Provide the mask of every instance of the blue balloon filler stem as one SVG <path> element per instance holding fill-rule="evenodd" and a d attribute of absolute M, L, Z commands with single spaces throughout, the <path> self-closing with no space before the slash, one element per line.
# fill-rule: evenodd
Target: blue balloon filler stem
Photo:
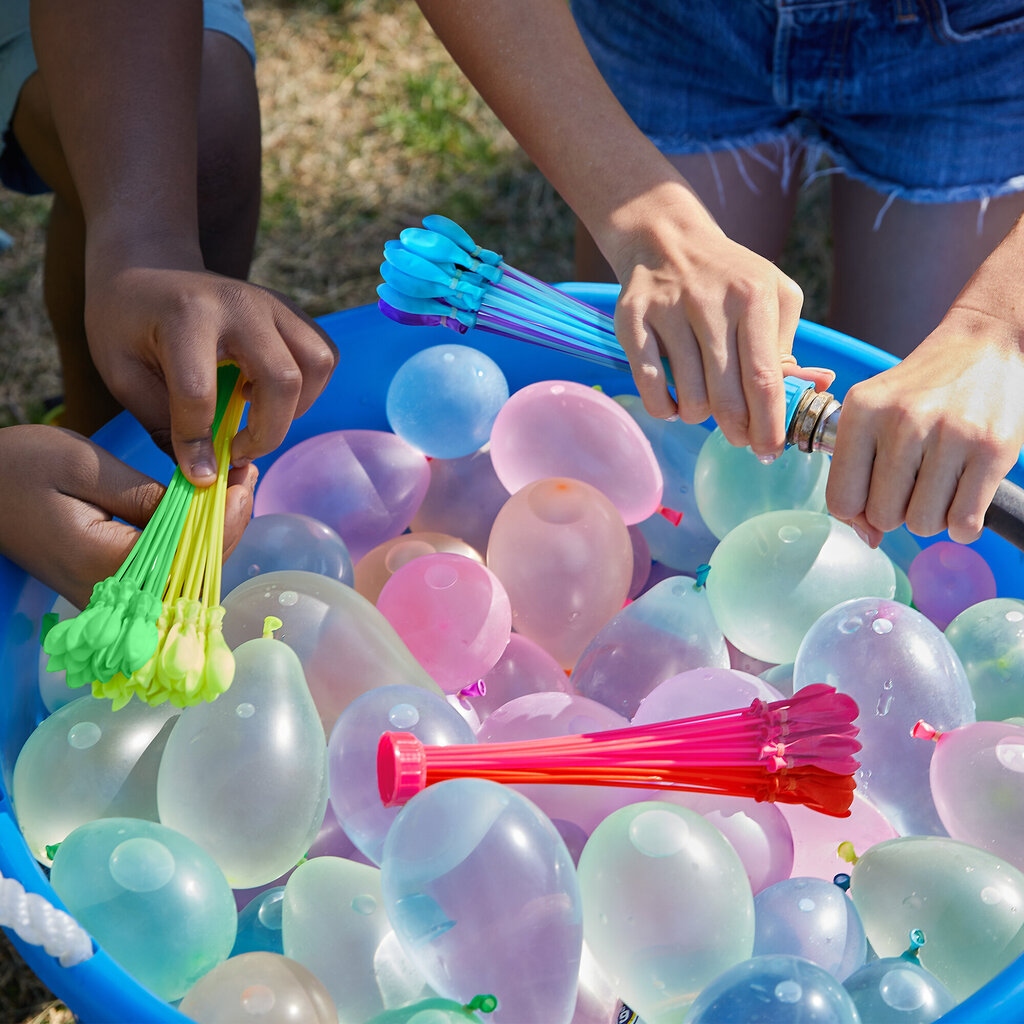
<path fill-rule="evenodd" d="M 423 228 L 410 227 L 385 244 L 377 306 L 388 318 L 405 325 L 444 326 L 462 335 L 473 329 L 535 344 L 628 373 L 630 364 L 615 335 L 613 317 L 505 263 L 501 255 L 478 245 L 462 227 L 445 216 L 433 214 L 423 218 Z M 791 375 L 784 377 L 788 445 L 807 451 L 833 452 L 841 404 L 829 392 L 815 392 L 813 384 Z M 1024 490 L 1006 479 L 1001 482 L 985 517 L 986 527 L 1024 551 Z M 661 359 L 670 384 L 674 384 L 666 359 Z"/>

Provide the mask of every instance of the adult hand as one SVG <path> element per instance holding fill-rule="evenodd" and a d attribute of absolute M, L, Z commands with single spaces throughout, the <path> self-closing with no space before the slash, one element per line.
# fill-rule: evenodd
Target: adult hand
<path fill-rule="evenodd" d="M 672 185 L 643 197 L 632 208 L 616 212 L 615 221 L 626 226 L 610 236 L 606 230 L 600 243 L 623 287 L 615 314 L 616 332 L 628 356 L 637 386 L 648 412 L 661 418 L 676 414 L 691 424 L 713 416 L 731 445 L 749 445 L 761 457 L 777 456 L 783 450 L 786 432 L 783 376 L 789 374 L 811 380 L 819 389 L 828 385 L 835 375 L 827 369 L 800 367 L 791 352 L 803 299 L 800 287 L 769 261 L 729 239 L 706 212 Z M 676 400 L 671 397 L 661 358 L 666 358 L 675 382 Z"/>
<path fill-rule="evenodd" d="M 970 543 L 980 536 L 986 511 L 1000 481 L 1012 467 L 1024 442 L 1024 361 L 1021 350 L 1024 333 L 1011 317 L 984 312 L 958 300 L 935 330 L 911 354 L 893 368 L 852 387 L 843 402 L 826 495 L 831 514 L 858 527 L 874 547 L 884 533 L 905 522 L 910 532 L 927 537 L 946 529 L 954 542 Z"/>
<path fill-rule="evenodd" d="M 82 609 L 88 603 L 94 584 L 117 571 L 156 508 L 166 488 L 132 468 L 86 438 L 60 428 L 37 425 L 23 425 L 0 429 L 0 552 Z M 225 532 L 225 558 L 238 542 L 251 515 L 256 469 L 249 466 L 231 470 L 226 503 Z"/>
<path fill-rule="evenodd" d="M 128 266 L 109 272 L 90 268 L 86 297 L 86 326 L 93 360 L 113 395 L 149 430 L 159 445 L 173 454 L 186 477 L 199 486 L 209 485 L 217 474 L 211 432 L 216 400 L 216 365 L 225 359 L 237 363 L 249 389 L 250 406 L 246 425 L 232 442 L 232 462 L 236 467 L 277 448 L 294 418 L 307 410 L 325 386 L 337 362 L 337 350 L 325 332 L 276 292 L 202 270 Z"/>

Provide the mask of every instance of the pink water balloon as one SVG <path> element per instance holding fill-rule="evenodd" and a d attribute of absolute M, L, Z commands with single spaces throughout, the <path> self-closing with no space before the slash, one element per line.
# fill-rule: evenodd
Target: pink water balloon
<path fill-rule="evenodd" d="M 937 736 L 930 763 L 931 789 L 937 810 L 950 836 L 986 850 L 1024 871 L 1024 728 L 1006 722 L 984 722 L 967 724 Z"/>
<path fill-rule="evenodd" d="M 313 516 L 334 529 L 345 543 L 353 561 L 357 561 L 377 544 L 404 531 L 425 496 L 431 476 L 426 456 L 403 440 L 386 431 L 356 429 L 323 433 L 296 444 L 277 459 L 265 473 L 257 489 L 254 504 L 254 515 L 276 512 L 291 512 Z"/>
<path fill-rule="evenodd" d="M 491 435 L 491 456 L 496 474 L 511 494 L 533 481 L 553 477 L 573 477 L 596 487 L 611 500 L 627 524 L 639 523 L 657 511 L 662 502 L 663 476 L 650 444 L 634 420 L 618 403 L 599 391 L 571 380 L 539 381 L 514 392 L 495 418 Z"/>
<path fill-rule="evenodd" d="M 496 575 L 479 562 L 459 554 L 435 553 L 415 559 L 398 569 L 384 585 L 377 600 L 377 608 L 393 626 L 414 656 L 444 691 L 453 693 L 487 673 L 497 661 L 508 642 L 511 631 L 512 613 L 508 595 Z"/>
<path fill-rule="evenodd" d="M 482 553 L 457 537 L 442 533 L 413 531 L 390 539 L 378 545 L 360 559 L 354 570 L 354 588 L 370 601 L 376 603 L 382 588 L 396 571 L 410 561 L 428 554 L 453 553 L 483 563 Z"/>
<path fill-rule="evenodd" d="M 626 525 L 612 502 L 593 486 L 575 479 L 553 478 L 531 482 L 509 498 L 493 523 L 486 562 L 504 585 L 512 606 L 513 627 L 548 650 L 564 668 L 570 668 L 595 634 L 623 606 L 632 576 L 632 547 Z"/>
<path fill-rule="evenodd" d="M 969 547 L 949 541 L 939 541 L 925 547 L 912 561 L 907 572 L 912 589 L 915 607 L 925 615 L 941 629 L 945 629 L 958 614 L 972 605 L 996 597 L 997 589 L 994 575 L 983 556 Z"/>

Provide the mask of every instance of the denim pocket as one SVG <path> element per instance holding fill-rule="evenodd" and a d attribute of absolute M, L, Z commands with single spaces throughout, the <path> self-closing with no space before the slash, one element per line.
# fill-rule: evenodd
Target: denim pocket
<path fill-rule="evenodd" d="M 937 30 L 948 42 L 968 42 L 1000 35 L 1024 32 L 1024 0 L 924 0 L 925 4 L 933 7 L 939 14 Z"/>

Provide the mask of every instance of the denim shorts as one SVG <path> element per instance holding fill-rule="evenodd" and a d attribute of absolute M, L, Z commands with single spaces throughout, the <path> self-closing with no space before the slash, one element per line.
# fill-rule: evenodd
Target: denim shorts
<path fill-rule="evenodd" d="M 22 86 L 37 67 L 29 30 L 29 0 L 0 0 L 0 183 L 13 190 L 30 194 L 38 194 L 51 191 L 33 169 L 10 130 L 10 123 Z M 255 49 L 253 37 L 245 16 L 241 0 L 204 0 L 204 29 L 222 32 L 239 42 L 255 64 Z"/>
<path fill-rule="evenodd" d="M 808 165 L 824 154 L 838 170 L 892 196 L 921 203 L 987 198 L 1024 190 L 1024 0 L 572 0 L 573 12 L 585 41 L 608 84 L 641 130 L 667 155 L 744 149 L 771 141 L 807 147 Z"/>

